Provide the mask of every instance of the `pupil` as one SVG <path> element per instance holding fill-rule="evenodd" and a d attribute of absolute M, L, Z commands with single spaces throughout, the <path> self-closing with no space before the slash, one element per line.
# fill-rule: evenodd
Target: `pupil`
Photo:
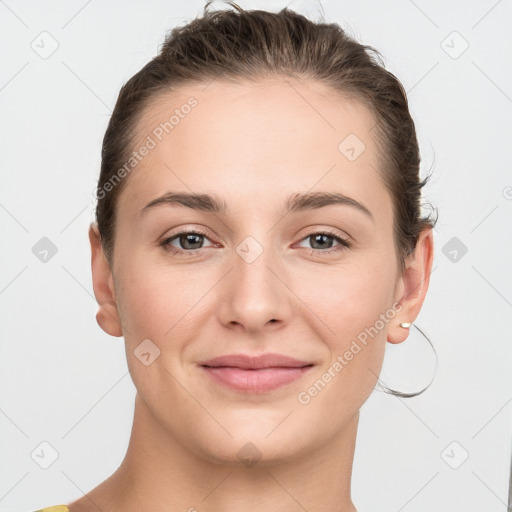
<path fill-rule="evenodd" d="M 316 244 L 318 240 L 319 239 L 325 243 L 325 240 L 330 237 L 328 235 L 320 234 L 314 236 L 315 242 Z"/>
<path fill-rule="evenodd" d="M 182 239 L 181 241 L 185 248 L 190 248 L 194 249 L 198 247 L 189 247 L 186 245 L 190 243 L 193 245 L 194 243 L 199 244 L 199 243 L 197 240 L 194 242 L 193 238 L 198 238 L 202 235 L 193 234 L 189 234 L 181 237 Z M 185 240 L 185 244 L 183 244 L 183 237 Z"/>

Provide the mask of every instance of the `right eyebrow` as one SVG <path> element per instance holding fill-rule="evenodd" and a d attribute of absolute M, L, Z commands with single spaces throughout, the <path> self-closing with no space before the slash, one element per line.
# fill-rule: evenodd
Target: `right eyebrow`
<path fill-rule="evenodd" d="M 142 215 L 156 206 L 161 205 L 179 205 L 188 207 L 192 209 L 203 211 L 209 213 L 225 214 L 227 211 L 226 203 L 213 195 L 205 194 L 169 192 L 151 201 L 141 209 L 140 214 Z"/>

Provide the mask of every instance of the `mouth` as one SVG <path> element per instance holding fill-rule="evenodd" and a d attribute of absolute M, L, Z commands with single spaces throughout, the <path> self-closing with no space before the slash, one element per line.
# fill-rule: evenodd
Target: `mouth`
<path fill-rule="evenodd" d="M 212 359 L 199 362 L 198 365 L 209 367 L 230 367 L 239 368 L 245 370 L 258 370 L 272 368 L 300 368 L 313 364 L 309 361 L 301 360 L 285 355 L 274 353 L 267 353 L 258 355 L 246 354 L 241 353 L 239 354 L 231 354 L 217 357 Z"/>
<path fill-rule="evenodd" d="M 266 393 L 291 384 L 304 376 L 314 365 L 312 364 L 306 364 L 302 366 L 284 367 L 275 366 L 260 368 L 242 368 L 234 366 L 219 366 L 201 365 L 201 369 L 216 383 L 235 391 L 240 392 L 257 394 Z"/>

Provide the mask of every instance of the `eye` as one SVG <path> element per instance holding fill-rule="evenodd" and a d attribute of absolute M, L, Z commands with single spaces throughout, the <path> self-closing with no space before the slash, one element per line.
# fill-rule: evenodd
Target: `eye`
<path fill-rule="evenodd" d="M 207 239 L 207 234 L 199 230 L 194 229 L 194 230 L 183 231 L 166 238 L 158 244 L 173 254 L 195 254 L 202 251 L 203 245 L 202 239 Z M 177 242 L 182 248 L 172 245 L 173 242 Z M 216 244 L 212 244 L 213 247 Z"/>
<path fill-rule="evenodd" d="M 353 245 L 349 240 L 341 236 L 334 232 L 326 231 L 322 231 L 313 233 L 301 240 L 306 241 L 310 240 L 313 246 L 312 251 L 313 254 L 323 254 L 342 251 L 344 247 L 349 248 Z M 333 247 L 329 239 L 337 241 L 339 245 Z"/>
<path fill-rule="evenodd" d="M 204 246 L 203 239 L 208 239 L 206 233 L 198 229 L 182 231 L 164 239 L 158 244 L 166 250 L 176 255 L 194 255 L 201 252 Z M 313 243 L 312 254 L 325 254 L 343 251 L 343 247 L 349 248 L 353 245 L 349 240 L 341 236 L 334 232 L 326 231 L 322 231 L 312 233 L 301 240 L 301 242 L 309 240 Z M 339 244 L 333 246 L 329 239 L 336 241 Z M 173 243 L 177 243 L 180 247 L 176 247 Z M 212 247 L 218 245 L 212 243 Z"/>

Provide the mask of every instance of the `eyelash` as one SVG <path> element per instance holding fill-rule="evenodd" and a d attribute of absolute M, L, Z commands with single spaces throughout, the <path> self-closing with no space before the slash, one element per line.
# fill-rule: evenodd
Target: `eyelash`
<path fill-rule="evenodd" d="M 301 239 L 301 242 L 315 235 L 324 235 L 332 238 L 339 242 L 341 245 L 325 250 L 311 248 L 313 254 L 314 253 L 323 255 L 343 251 L 343 250 L 352 248 L 352 242 L 345 238 L 340 236 L 334 232 L 327 230 L 316 232 L 314 232 Z M 190 229 L 192 230 L 183 231 L 176 234 L 161 241 L 159 244 L 165 250 L 170 252 L 174 255 L 194 255 L 201 252 L 203 249 L 182 250 L 170 245 L 170 242 L 182 235 L 193 234 L 199 235 L 208 238 L 207 233 L 197 229 Z M 342 246 L 346 249 L 339 248 Z"/>

